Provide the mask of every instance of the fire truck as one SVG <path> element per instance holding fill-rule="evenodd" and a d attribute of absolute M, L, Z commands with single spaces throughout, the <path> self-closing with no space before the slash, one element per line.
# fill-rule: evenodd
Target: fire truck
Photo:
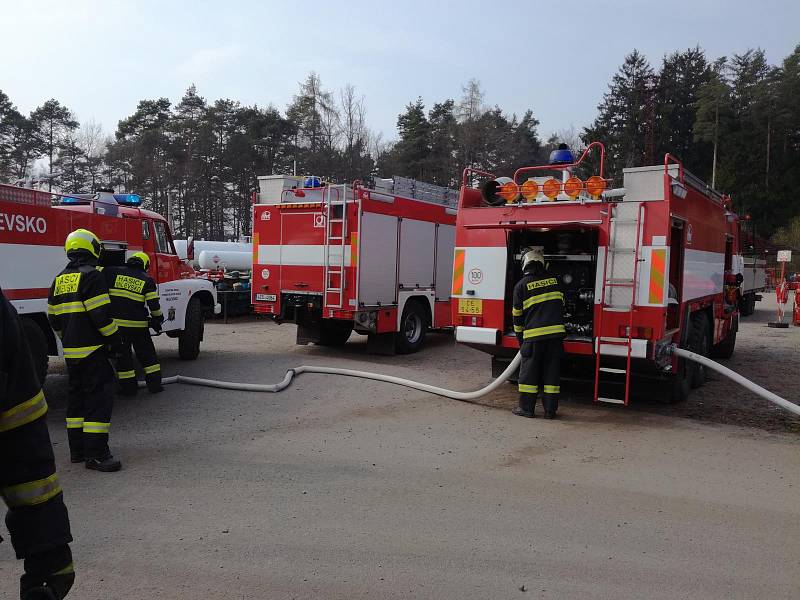
<path fill-rule="evenodd" d="M 451 328 L 450 290 L 453 262 L 457 191 L 400 177 L 376 180 L 372 188 L 358 181 L 350 185 L 323 184 L 318 177 L 276 176 L 259 177 L 259 192 L 253 196 L 253 241 L 252 300 L 255 312 L 282 322 L 297 323 L 297 344 L 343 345 L 354 331 L 368 336 L 368 352 L 386 354 L 415 352 L 423 346 L 428 328 Z"/>
<path fill-rule="evenodd" d="M 69 233 L 78 228 L 85 228 L 95 233 L 102 241 L 100 265 L 121 265 L 132 252 L 145 251 L 151 258 L 150 273 L 158 285 L 162 309 L 165 317 L 163 331 L 170 337 L 178 339 L 179 357 L 192 361 L 198 356 L 204 329 L 204 314 L 211 311 L 218 313 L 220 309 L 212 282 L 194 277 L 194 271 L 180 260 L 175 252 L 170 230 L 164 218 L 153 212 L 140 208 L 141 198 L 135 194 L 104 193 L 65 195 L 0 184 L 0 287 L 21 316 L 23 327 L 35 358 L 37 371 L 42 381 L 46 373 L 49 356 L 61 355 L 60 341 L 49 326 L 47 318 L 47 299 L 51 281 L 65 265 L 64 242 Z"/>
<path fill-rule="evenodd" d="M 686 170 L 680 161 L 667 154 L 663 164 L 623 169 L 623 188 L 612 189 L 604 175 L 605 147 L 593 141 L 576 161 L 566 147 L 552 153 L 550 164 L 520 168 L 509 178 L 470 169 L 464 170 L 458 210 L 452 293 L 453 318 L 457 341 L 492 354 L 494 373 L 501 371 L 519 348 L 512 324 L 512 290 L 521 275 L 518 259 L 528 248 L 541 247 L 551 272 L 558 278 L 565 295 L 565 369 L 594 371 L 594 401 L 629 405 L 632 370 L 667 380 L 668 400 L 679 402 L 706 379 L 703 367 L 670 354 L 671 344 L 705 355 L 730 358 L 734 350 L 738 326 L 742 260 L 739 249 L 738 217 L 732 212 L 730 199 L 714 190 Z M 582 180 L 573 173 L 581 169 L 597 173 Z"/>

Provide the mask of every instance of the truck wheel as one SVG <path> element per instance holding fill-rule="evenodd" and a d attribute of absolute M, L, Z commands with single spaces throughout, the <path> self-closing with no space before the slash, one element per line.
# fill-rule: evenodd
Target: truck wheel
<path fill-rule="evenodd" d="M 734 351 L 736 342 L 737 332 L 732 330 L 724 340 L 712 348 L 711 356 L 718 358 L 727 359 L 732 358 Z"/>
<path fill-rule="evenodd" d="M 687 400 L 691 390 L 691 369 L 686 368 L 690 366 L 687 360 L 678 357 L 677 366 L 677 372 L 669 377 L 670 382 L 669 395 L 667 399 L 670 404 L 676 404 L 681 403 Z"/>
<path fill-rule="evenodd" d="M 408 354 L 416 352 L 423 346 L 428 326 L 426 314 L 419 302 L 415 300 L 411 300 L 406 303 L 403 311 L 400 323 L 400 327 L 396 337 L 396 342 L 397 352 L 403 354 Z"/>
<path fill-rule="evenodd" d="M 196 298 L 192 298 L 187 305 L 184 328 L 181 332 L 178 338 L 178 346 L 179 358 L 183 360 L 194 360 L 198 357 L 200 350 L 200 343 L 203 339 L 204 325 L 203 309 L 200 301 Z"/>
<path fill-rule="evenodd" d="M 323 346 L 342 346 L 348 341 L 353 329 L 353 323 L 351 322 L 332 319 L 322 319 L 320 327 L 320 339 L 319 344 Z"/>
<path fill-rule="evenodd" d="M 740 303 L 740 314 L 743 316 L 749 316 L 753 314 L 755 310 L 755 294 L 746 294 L 742 299 Z"/>
<path fill-rule="evenodd" d="M 711 347 L 708 321 L 706 316 L 703 312 L 699 312 L 692 315 L 690 320 L 691 328 L 687 345 L 687 349 L 705 357 L 709 356 Z M 691 387 L 697 388 L 703 385 L 707 379 L 707 374 L 705 366 L 690 360 L 687 368 L 691 373 Z"/>
<path fill-rule="evenodd" d="M 48 344 L 44 333 L 39 325 L 33 319 L 24 317 L 21 320 L 22 335 L 26 338 L 32 355 L 34 364 L 34 368 L 40 384 L 43 385 L 47 372 L 49 359 L 48 352 Z"/>

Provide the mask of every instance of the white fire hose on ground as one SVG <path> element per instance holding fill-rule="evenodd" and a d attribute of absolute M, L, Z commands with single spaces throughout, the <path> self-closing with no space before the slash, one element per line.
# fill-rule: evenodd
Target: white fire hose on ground
<path fill-rule="evenodd" d="M 789 411 L 800 416 L 800 405 L 792 403 L 747 379 L 734 371 L 704 356 L 681 348 L 673 347 L 671 352 L 678 356 L 697 362 L 726 376 L 747 389 L 784 409 Z"/>
<path fill-rule="evenodd" d="M 465 402 L 470 402 L 490 393 L 499 387 L 514 374 L 522 358 L 518 352 L 503 373 L 488 385 L 478 390 L 467 392 L 451 390 L 398 377 L 371 372 L 341 368 L 304 365 L 288 370 L 282 381 L 274 384 L 256 384 L 229 382 L 178 375 L 164 378 L 162 384 L 178 383 L 238 391 L 257 392 L 279 392 L 287 388 L 295 377 L 305 373 L 314 373 L 355 377 L 395 384 Z M 726 376 L 747 389 L 788 411 L 800 416 L 800 406 L 782 398 L 718 363 L 703 356 L 681 348 L 673 347 L 670 351 L 680 357 L 697 362 Z M 144 386 L 145 382 L 139 382 L 140 387 Z"/>
<path fill-rule="evenodd" d="M 395 384 L 465 402 L 470 402 L 495 390 L 514 374 L 521 360 L 521 355 L 517 354 L 500 376 L 488 385 L 478 390 L 470 392 L 455 391 L 398 377 L 377 373 L 341 368 L 303 365 L 288 370 L 281 382 L 274 384 L 259 384 L 237 383 L 191 377 L 180 375 L 167 377 L 162 380 L 163 384 L 179 383 L 239 391 L 260 392 L 279 392 L 287 388 L 295 377 L 304 373 L 314 373 L 355 377 Z M 145 385 L 144 381 L 139 383 L 140 387 Z"/>

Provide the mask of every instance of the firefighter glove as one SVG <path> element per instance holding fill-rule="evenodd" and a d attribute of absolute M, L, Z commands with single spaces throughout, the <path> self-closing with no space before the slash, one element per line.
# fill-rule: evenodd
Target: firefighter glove
<path fill-rule="evenodd" d="M 151 317 L 149 320 L 149 324 L 150 328 L 151 328 L 157 332 L 161 332 L 162 328 L 162 324 L 164 320 L 163 316 L 158 317 Z"/>

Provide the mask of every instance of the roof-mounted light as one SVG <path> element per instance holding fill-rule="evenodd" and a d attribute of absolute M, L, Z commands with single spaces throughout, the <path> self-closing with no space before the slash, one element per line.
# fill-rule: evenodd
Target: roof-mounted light
<path fill-rule="evenodd" d="M 534 202 L 539 192 L 539 186 L 537 182 L 533 179 L 529 179 L 523 183 L 521 187 L 521 192 L 524 198 L 529 202 Z"/>
<path fill-rule="evenodd" d="M 124 206 L 130 206 L 137 207 L 141 205 L 142 201 L 141 197 L 137 194 L 114 194 L 113 196 L 117 203 Z"/>
<path fill-rule="evenodd" d="M 559 147 L 551 152 L 549 162 L 550 165 L 573 164 L 575 161 L 573 154 L 567 145 L 563 143 L 558 146 Z"/>

